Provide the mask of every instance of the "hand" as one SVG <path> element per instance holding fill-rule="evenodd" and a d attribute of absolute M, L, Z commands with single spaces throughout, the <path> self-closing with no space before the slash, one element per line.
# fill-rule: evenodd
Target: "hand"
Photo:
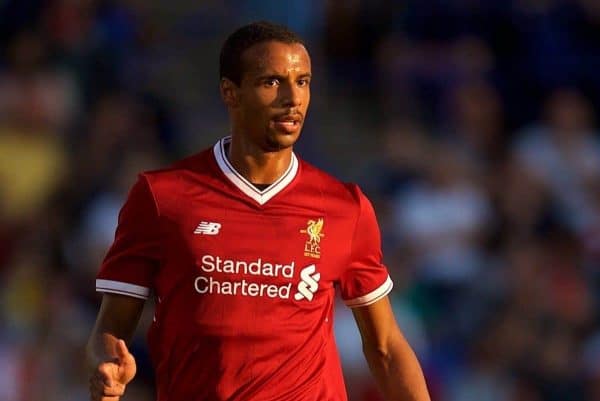
<path fill-rule="evenodd" d="M 116 358 L 103 362 L 98 365 L 90 380 L 90 392 L 92 401 L 118 401 L 124 393 L 126 385 L 132 380 L 136 372 L 136 364 L 133 355 L 129 352 L 125 343 L 123 340 L 118 340 L 115 345 L 116 351 Z"/>

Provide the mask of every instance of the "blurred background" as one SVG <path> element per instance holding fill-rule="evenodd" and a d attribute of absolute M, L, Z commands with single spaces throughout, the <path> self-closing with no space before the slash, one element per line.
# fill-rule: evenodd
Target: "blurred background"
<path fill-rule="evenodd" d="M 113 237 L 117 214 L 138 172 L 159 167 L 204 148 L 229 132 L 226 112 L 218 94 L 218 51 L 227 34 L 240 25 L 261 18 L 286 24 L 307 39 L 313 62 L 313 101 L 297 152 L 305 159 L 347 181 L 358 182 L 374 203 L 383 233 L 385 259 L 395 283 L 392 298 L 399 323 L 422 362 L 434 401 L 547 401 L 600 400 L 600 139 L 597 122 L 600 102 L 600 1 L 594 0 L 339 0 L 146 1 L 142 0 L 0 0 L 0 401 L 82 401 L 88 399 L 83 351 L 101 299 L 93 290 L 98 266 Z M 380 401 L 363 359 L 352 313 L 340 303 L 336 316 L 336 329 L 351 401 Z M 143 339 L 151 311 L 148 307 L 132 346 L 140 369 L 124 400 L 153 401 L 153 380 Z"/>

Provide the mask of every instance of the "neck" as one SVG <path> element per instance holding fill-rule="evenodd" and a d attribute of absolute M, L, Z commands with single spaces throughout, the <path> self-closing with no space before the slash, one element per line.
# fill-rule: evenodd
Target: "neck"
<path fill-rule="evenodd" d="M 265 151 L 242 135 L 233 135 L 227 152 L 227 156 L 234 169 L 239 173 L 248 181 L 257 184 L 270 184 L 276 181 L 288 168 L 291 162 L 292 152 L 292 148 L 290 147 L 275 151 Z"/>

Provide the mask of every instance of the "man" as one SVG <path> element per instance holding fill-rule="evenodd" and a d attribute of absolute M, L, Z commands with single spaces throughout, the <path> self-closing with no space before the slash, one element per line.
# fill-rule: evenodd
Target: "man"
<path fill-rule="evenodd" d="M 260 21 L 238 29 L 225 42 L 220 56 L 221 94 L 231 117 L 231 137 L 223 138 L 212 148 L 179 162 L 168 169 L 141 174 L 121 212 L 115 240 L 102 265 L 96 285 L 105 295 L 88 346 L 88 358 L 93 369 L 90 386 L 92 400 L 117 401 L 136 372 L 135 360 L 124 343 L 132 337 L 145 301 L 152 290 L 157 302 L 154 320 L 148 332 L 148 342 L 156 374 L 158 401 L 268 400 L 321 401 L 347 400 L 333 333 L 333 310 L 335 287 L 352 310 L 361 333 L 366 359 L 387 400 L 430 400 L 420 366 L 397 326 L 387 296 L 393 285 L 381 260 L 379 232 L 372 206 L 356 185 L 342 183 L 296 157 L 291 148 L 299 137 L 310 100 L 311 63 L 301 39 L 284 27 Z"/>

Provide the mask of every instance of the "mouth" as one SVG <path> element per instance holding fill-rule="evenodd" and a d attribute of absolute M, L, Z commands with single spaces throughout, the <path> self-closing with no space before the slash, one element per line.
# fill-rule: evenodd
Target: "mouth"
<path fill-rule="evenodd" d="M 278 130 L 283 131 L 287 133 L 293 133 L 297 131 L 301 127 L 302 121 L 302 116 L 298 114 L 286 114 L 282 115 L 279 115 L 273 118 L 272 120 L 274 127 Z"/>

